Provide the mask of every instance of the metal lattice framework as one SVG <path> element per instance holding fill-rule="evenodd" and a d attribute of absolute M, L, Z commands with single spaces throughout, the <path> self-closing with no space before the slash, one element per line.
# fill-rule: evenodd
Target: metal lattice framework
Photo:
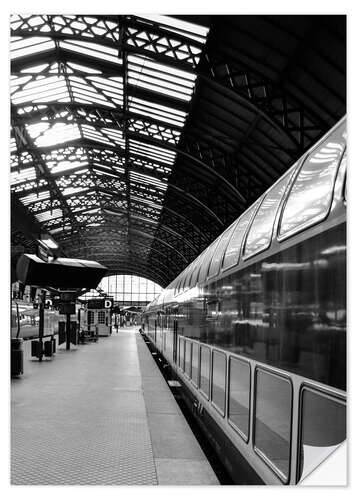
<path fill-rule="evenodd" d="M 111 273 L 134 272 L 165 286 L 298 157 L 345 112 L 345 16 L 184 16 L 173 18 L 167 16 L 13 15 L 11 21 L 11 153 L 12 203 L 30 217 L 33 237 L 40 231 L 51 233 L 68 256 L 95 259 L 107 266 Z M 13 217 L 13 246 L 32 246 L 28 230 L 19 230 L 17 217 Z"/>

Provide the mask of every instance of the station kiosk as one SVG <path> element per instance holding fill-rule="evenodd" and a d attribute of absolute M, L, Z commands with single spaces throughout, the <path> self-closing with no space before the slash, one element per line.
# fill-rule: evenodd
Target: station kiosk
<path fill-rule="evenodd" d="M 113 298 L 99 298 L 97 299 L 88 300 L 84 305 L 81 316 L 81 328 L 86 331 L 102 337 L 111 335 L 112 331 L 112 318 Z"/>

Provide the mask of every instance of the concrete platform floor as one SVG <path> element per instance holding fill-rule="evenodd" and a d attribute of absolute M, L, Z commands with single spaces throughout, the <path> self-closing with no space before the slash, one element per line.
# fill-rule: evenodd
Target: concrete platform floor
<path fill-rule="evenodd" d="M 11 382 L 11 484 L 21 485 L 216 485 L 218 481 L 153 359 L 145 343 L 136 328 L 123 328 L 108 338 L 100 338 L 99 342 L 73 347 L 70 352 L 60 347 L 52 360 L 41 362 L 33 361 L 29 354 L 30 342 L 25 343 L 24 376 Z"/>

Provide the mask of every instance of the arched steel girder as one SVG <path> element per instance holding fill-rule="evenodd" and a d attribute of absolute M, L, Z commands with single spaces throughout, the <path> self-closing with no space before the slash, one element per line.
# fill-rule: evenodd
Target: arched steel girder
<path fill-rule="evenodd" d="M 193 195 L 186 192 L 174 184 L 170 182 L 166 183 L 184 198 L 188 199 L 201 208 L 213 219 L 218 223 L 219 227 L 223 227 L 223 223 L 217 215 L 206 205 Z M 115 147 L 98 143 L 97 142 L 85 141 L 78 139 L 66 144 L 68 145 L 82 147 L 94 146 L 96 149 L 111 150 L 115 152 L 120 152 Z M 42 147 L 37 149 L 39 152 L 43 152 L 50 151 L 54 149 L 53 147 Z M 136 168 L 131 168 L 131 170 L 140 172 L 142 171 Z M 118 173 L 113 171 L 114 174 L 119 178 Z M 60 145 L 56 145 L 56 149 L 62 146 Z M 212 170 L 213 174 L 216 171 Z M 111 193 L 113 196 L 114 197 L 113 193 Z"/>
<path fill-rule="evenodd" d="M 178 233 L 174 230 L 161 223 L 159 223 L 143 215 L 133 212 L 131 215 L 131 219 L 141 220 L 143 218 L 145 223 L 155 226 L 155 230 L 161 230 L 167 233 L 180 239 L 184 244 L 190 248 L 195 252 L 199 251 L 194 245 L 182 235 Z M 126 215 L 126 210 L 117 208 L 112 208 L 114 209 L 108 208 L 109 209 L 103 208 L 103 212 L 109 211 L 113 216 L 117 211 L 118 215 Z"/>
<path fill-rule="evenodd" d="M 132 233 L 137 234 L 143 237 L 144 238 L 151 240 L 155 240 L 157 241 L 165 247 L 167 247 L 178 255 L 183 262 L 186 263 L 188 262 L 188 259 L 179 251 L 174 247 L 168 243 L 161 239 L 156 237 L 155 235 L 152 235 L 143 231 L 132 228 L 131 231 Z M 107 223 L 101 227 L 104 229 L 105 228 L 112 228 L 117 229 L 117 226 L 113 224 Z M 61 240 L 62 245 L 63 244 L 68 244 L 65 242 L 71 241 L 71 238 L 69 238 L 65 240 Z M 81 238 L 85 238 L 85 232 L 81 234 Z"/>
<path fill-rule="evenodd" d="M 188 199 L 194 203 L 194 204 L 199 206 L 204 209 L 204 211 L 210 215 L 212 219 L 213 219 L 218 223 L 219 227 L 223 227 L 224 225 L 220 218 L 210 209 L 202 202 L 199 200 L 193 195 L 187 192 L 175 185 L 170 183 L 167 184 L 175 191 L 175 192 L 180 193 L 181 197 Z"/>
<path fill-rule="evenodd" d="M 129 263 L 121 263 L 118 261 L 112 261 L 112 265 L 107 274 L 107 276 L 119 274 L 128 274 L 140 276 L 151 280 L 158 284 L 164 288 L 167 286 L 171 279 L 161 274 L 153 269 L 149 270 L 141 265 L 140 264 L 136 265 Z"/>
<path fill-rule="evenodd" d="M 169 214 L 173 216 L 173 217 L 183 221 L 183 223 L 191 226 L 197 234 L 199 234 L 203 236 L 203 240 L 208 242 L 206 243 L 210 243 L 210 238 L 209 238 L 204 234 L 200 228 L 194 224 L 186 217 L 175 210 L 165 205 L 164 204 L 162 211 L 162 215 L 164 215 L 165 210 Z"/>
<path fill-rule="evenodd" d="M 137 28 L 142 31 L 149 32 L 153 35 L 162 38 L 170 38 L 177 47 L 177 42 L 185 44 L 201 51 L 204 47 L 203 43 L 179 33 L 173 32 L 169 26 L 166 31 L 157 23 L 136 17 L 124 18 L 122 15 L 119 24 L 118 20 L 118 16 L 100 16 L 96 15 L 95 18 L 118 23 L 117 32 L 121 29 L 126 28 Z M 41 31 L 38 26 L 32 26 L 30 31 L 28 28 L 20 28 L 12 29 L 11 36 L 27 37 L 40 36 L 60 39 L 70 39 L 89 42 L 96 43 L 112 48 L 119 48 L 120 41 L 113 41 L 113 37 L 111 38 L 93 32 L 89 33 L 62 33 L 58 30 L 54 31 L 52 26 L 49 21 L 47 24 L 49 30 Z M 193 57 L 189 64 L 181 58 L 177 59 L 171 56 L 167 56 L 162 50 L 154 52 L 141 47 L 130 44 L 127 40 L 131 41 L 135 38 L 135 34 L 127 30 L 125 34 L 124 40 L 121 44 L 121 50 L 142 54 L 185 71 L 191 71 L 198 65 Z M 176 47 L 171 44 L 166 51 L 175 52 Z M 154 48 L 156 42 L 152 40 L 149 44 Z"/>
<path fill-rule="evenodd" d="M 175 248 L 174 247 L 163 240 L 158 238 L 154 235 L 132 228 L 131 231 L 133 233 L 138 234 L 146 238 L 154 241 L 154 240 L 166 246 L 180 256 L 181 260 L 183 260 L 183 262 L 187 264 L 188 263 L 188 259 L 180 252 Z"/>
<path fill-rule="evenodd" d="M 135 240 L 134 244 L 139 246 L 157 254 L 165 260 L 160 260 L 161 265 L 170 270 L 163 262 L 167 262 L 171 264 L 173 269 L 177 270 L 177 273 L 181 271 L 181 267 L 166 254 L 162 252 L 139 240 Z M 106 249 L 105 255 L 108 255 L 108 258 L 112 256 L 130 255 L 133 252 L 127 247 L 121 249 L 116 247 L 115 245 L 109 245 Z M 96 249 L 103 250 L 103 244 L 91 243 L 90 247 L 86 248 L 90 250 L 89 254 L 102 255 L 98 252 L 91 252 Z M 95 240 L 95 236 L 89 239 L 91 240 Z M 69 251 L 71 250 L 70 245 L 67 250 Z M 118 243 L 120 246 L 120 242 L 118 239 Z"/>
<path fill-rule="evenodd" d="M 100 262 L 107 267 L 109 266 L 113 266 L 113 262 L 115 265 L 119 265 L 123 268 L 125 266 L 130 266 L 132 269 L 134 274 L 137 274 L 138 269 L 155 274 L 161 277 L 162 282 L 165 283 L 165 287 L 177 274 L 171 271 L 167 266 L 165 266 L 168 271 L 166 274 L 162 269 L 162 263 L 158 261 L 153 261 L 157 267 L 148 269 L 147 265 L 142 263 L 140 259 L 140 255 L 136 254 L 137 256 L 135 262 L 131 261 L 132 257 L 128 260 L 129 259 L 123 259 L 117 256 L 110 257 L 107 253 L 100 254 L 96 253 L 94 254 L 88 253 L 86 258 L 94 258 Z"/>
<path fill-rule="evenodd" d="M 193 161 L 194 162 L 206 171 L 210 173 L 210 175 L 218 179 L 221 184 L 229 191 L 225 194 L 231 193 L 234 200 L 238 200 L 243 203 L 246 203 L 246 199 L 235 186 L 234 186 L 216 170 L 201 160 L 183 149 L 178 145 L 173 145 L 151 137 L 135 132 L 128 130 L 127 133 L 128 139 L 135 139 L 145 144 L 150 144 L 173 151 Z M 113 150 L 125 158 L 126 151 L 119 147 L 107 146 L 103 147 L 103 144 L 99 143 L 103 149 L 109 149 Z M 88 142 L 89 146 L 95 144 L 95 147 L 98 147 L 96 141 L 91 141 L 79 139 L 78 140 L 67 143 L 72 145 L 75 143 Z M 76 116 L 76 123 L 84 125 L 89 123 L 82 117 Z M 63 118 L 50 118 L 50 122 L 54 124 L 64 122 Z M 21 123 L 25 127 L 26 120 L 23 117 L 19 119 L 17 115 L 17 123 Z M 50 151 L 53 147 L 39 148 L 38 148 L 39 151 Z M 56 147 L 63 147 L 65 144 L 56 144 Z M 152 162 L 160 163 L 159 161 L 148 158 Z M 15 105 L 14 109 L 19 109 Z M 118 130 L 123 130 L 122 128 L 118 128 Z M 169 165 L 165 164 L 163 165 L 167 167 Z M 63 106 L 65 110 L 67 106 Z"/>
<path fill-rule="evenodd" d="M 195 65 L 188 67 L 184 64 L 178 67 L 194 72 L 198 77 L 215 85 L 218 90 L 223 90 L 229 94 L 234 98 L 256 113 L 279 132 L 282 133 L 299 149 L 299 144 L 293 135 L 280 123 L 275 118 L 267 113 L 262 106 L 240 93 L 237 89 L 233 89 L 223 84 L 207 74 L 215 74 L 214 66 L 206 55 L 208 47 L 204 47 L 201 59 L 201 64 Z M 12 35 L 25 37 L 40 36 L 52 37 L 52 39 L 66 39 L 83 40 L 83 36 L 74 34 L 62 34 L 58 31 L 54 32 L 49 31 L 43 33 L 39 31 L 20 29 L 18 30 L 13 30 Z M 175 60 L 171 57 L 163 56 L 159 53 L 143 50 L 138 47 L 125 44 L 124 49 L 127 53 L 141 53 L 159 62 L 164 62 L 170 65 L 175 64 Z M 240 63 L 252 73 L 260 77 L 265 82 L 276 87 L 276 82 L 270 80 L 264 75 L 259 74 L 256 68 L 251 68 L 244 60 Z M 105 45 L 112 48 L 118 48 L 118 43 L 107 40 L 103 44 L 103 37 L 93 37 L 84 40 Z M 208 73 L 203 73 L 201 69 L 204 59 L 208 66 Z M 125 25 L 129 25 L 134 21 L 126 21 Z M 293 102 L 297 102 L 296 98 L 292 95 Z M 209 33 L 207 46 L 211 37 Z M 61 49 L 62 54 L 67 52 Z M 58 54 L 52 53 L 58 58 Z M 287 94 L 285 88 L 283 93 Z M 225 57 L 224 52 L 221 57 Z M 190 44 L 194 45 L 191 40 Z"/>

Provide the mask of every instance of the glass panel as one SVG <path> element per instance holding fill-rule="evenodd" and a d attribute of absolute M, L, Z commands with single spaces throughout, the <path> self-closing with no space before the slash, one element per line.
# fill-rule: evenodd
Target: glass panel
<path fill-rule="evenodd" d="M 207 276 L 207 272 L 210 265 L 212 256 L 219 242 L 219 238 L 217 238 L 209 247 L 207 253 L 206 251 L 205 257 L 201 266 L 199 274 L 198 282 L 205 280 Z"/>
<path fill-rule="evenodd" d="M 255 433 L 254 442 L 255 447 L 272 463 L 285 481 L 288 478 L 290 465 L 290 442 L 291 420 L 291 409 L 292 391 L 290 383 L 285 379 L 259 369 L 257 370 L 256 385 Z"/>
<path fill-rule="evenodd" d="M 179 341 L 179 367 L 183 369 L 184 369 L 184 342 L 185 342 L 183 338 L 180 338 Z"/>
<path fill-rule="evenodd" d="M 226 356 L 218 351 L 213 351 L 213 361 L 212 384 L 212 400 L 217 407 L 225 414 L 225 398 L 226 376 Z"/>
<path fill-rule="evenodd" d="M 191 376 L 191 347 L 192 343 L 187 340 L 185 342 L 185 372 L 190 378 Z"/>
<path fill-rule="evenodd" d="M 295 181 L 285 206 L 281 222 L 280 235 L 287 235 L 303 228 L 308 227 L 324 218 L 327 214 L 329 210 L 333 193 L 333 188 L 335 176 L 341 157 L 345 147 L 345 123 L 342 123 L 330 136 L 313 151 L 305 161 Z"/>
<path fill-rule="evenodd" d="M 228 244 L 225 254 L 223 264 L 223 269 L 230 267 L 238 263 L 239 254 L 243 238 L 246 230 L 249 224 L 251 217 L 255 210 L 257 205 L 257 202 L 249 208 L 241 217 L 236 225 L 232 236 Z"/>
<path fill-rule="evenodd" d="M 198 258 L 192 274 L 192 281 L 190 282 L 190 286 L 195 286 L 197 283 L 198 279 L 198 275 L 200 271 L 201 265 L 203 262 L 205 258 L 206 254 L 209 249 L 208 247 Z"/>
<path fill-rule="evenodd" d="M 211 261 L 209 270 L 208 275 L 209 277 L 214 276 L 218 273 L 223 255 L 225 249 L 230 238 L 232 234 L 237 221 L 235 221 L 223 234 L 215 251 Z"/>
<path fill-rule="evenodd" d="M 291 177 L 294 170 L 293 168 L 289 173 L 280 179 L 269 191 L 266 195 L 255 216 L 252 224 L 249 230 L 244 251 L 244 256 L 247 257 L 265 249 L 269 247 L 271 240 L 272 233 L 275 217 L 279 203 L 286 189 L 288 182 Z"/>
<path fill-rule="evenodd" d="M 191 377 L 193 381 L 197 386 L 198 384 L 198 360 L 199 348 L 199 344 L 193 341 L 192 346 L 192 366 Z"/>
<path fill-rule="evenodd" d="M 339 446 L 346 438 L 346 407 L 344 403 L 335 399 L 330 398 L 312 390 L 304 389 L 302 395 L 302 415 L 301 422 L 302 426 L 300 450 L 300 465 L 299 480 L 303 479 L 309 474 Z"/>
<path fill-rule="evenodd" d="M 201 349 L 200 372 L 200 387 L 201 389 L 208 398 L 209 396 L 209 390 L 210 368 L 210 349 L 204 346 L 201 346 L 200 348 Z"/>
<path fill-rule="evenodd" d="M 250 392 L 250 368 L 249 364 L 234 358 L 231 358 L 229 368 L 229 419 L 243 434 L 248 439 L 249 427 Z"/>

